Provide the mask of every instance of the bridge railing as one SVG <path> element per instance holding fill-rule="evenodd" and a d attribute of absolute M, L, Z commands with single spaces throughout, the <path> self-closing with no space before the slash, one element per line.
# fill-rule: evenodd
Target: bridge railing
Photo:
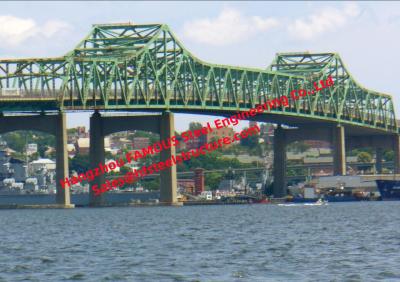
<path fill-rule="evenodd" d="M 52 99 L 56 99 L 61 94 L 61 90 L 43 91 L 34 90 L 32 91 L 15 88 L 3 88 L 1 89 L 0 90 L 0 99 L 16 99 L 14 100 L 22 99 L 20 100 L 27 99 L 34 99 L 41 98 Z"/>

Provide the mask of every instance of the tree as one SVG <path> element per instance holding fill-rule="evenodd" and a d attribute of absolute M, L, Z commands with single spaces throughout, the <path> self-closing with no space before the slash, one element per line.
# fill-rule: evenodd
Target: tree
<path fill-rule="evenodd" d="M 70 128 L 68 129 L 67 130 L 67 134 L 69 135 L 73 135 L 77 134 L 77 128 Z"/>
<path fill-rule="evenodd" d="M 38 146 L 38 151 L 40 156 L 44 157 L 44 153 L 49 146 L 55 147 L 55 137 L 52 135 L 46 133 L 33 131 L 15 131 L 4 134 L 2 139 L 7 142 L 7 145 L 12 149 L 16 151 L 21 153 L 25 152 L 25 148 L 26 144 L 31 143 L 36 143 Z"/>
<path fill-rule="evenodd" d="M 159 190 L 160 188 L 160 183 L 158 179 L 153 179 L 151 180 L 144 180 L 142 183 L 144 188 L 150 190 Z"/>
<path fill-rule="evenodd" d="M 42 143 L 40 144 L 38 144 L 38 153 L 41 157 L 45 157 L 45 152 L 47 151 L 48 147 L 48 146 Z"/>
<path fill-rule="evenodd" d="M 214 190 L 218 189 L 219 185 L 219 184 L 223 178 L 223 175 L 220 173 L 215 172 L 211 172 L 211 173 L 206 174 L 205 181 L 205 186 L 209 188 L 209 190 Z"/>
<path fill-rule="evenodd" d="M 73 170 L 79 173 L 83 173 L 87 171 L 89 169 L 90 163 L 89 159 L 87 155 L 77 154 L 75 157 L 70 160 L 69 165 L 69 170 L 71 171 Z"/>
<path fill-rule="evenodd" d="M 36 152 L 34 153 L 29 156 L 29 160 L 32 161 L 36 160 L 40 158 L 40 156 L 38 152 Z"/>
<path fill-rule="evenodd" d="M 392 150 L 388 150 L 384 152 L 383 156 L 386 161 L 393 161 L 394 159 L 394 151 Z"/>
<path fill-rule="evenodd" d="M 189 126 L 189 130 L 193 131 L 196 130 L 201 129 L 203 127 L 201 123 L 197 122 L 190 122 Z"/>
<path fill-rule="evenodd" d="M 366 152 L 360 152 L 357 154 L 357 158 L 358 162 L 365 163 L 370 163 L 372 161 L 372 157 L 370 153 Z"/>
<path fill-rule="evenodd" d="M 3 138 L 7 143 L 8 146 L 12 149 L 16 151 L 21 153 L 24 151 L 26 142 L 26 136 L 22 136 L 23 132 L 10 132 L 5 134 L 4 134 Z"/>
<path fill-rule="evenodd" d="M 126 166 L 122 166 L 121 168 L 120 166 L 120 174 L 123 175 L 124 175 L 130 171 L 132 170 L 130 168 Z"/>
<path fill-rule="evenodd" d="M 243 146 L 253 148 L 260 145 L 259 144 L 258 140 L 259 138 L 259 134 L 257 133 L 258 134 L 249 135 L 245 138 L 240 139 L 240 144 Z M 245 128 L 242 130 L 246 130 L 249 128 Z"/>
<path fill-rule="evenodd" d="M 105 151 L 105 156 L 104 154 L 105 158 L 106 159 L 114 159 L 115 157 L 111 152 L 107 151 Z"/>
<path fill-rule="evenodd" d="M 11 155 L 11 157 L 17 159 L 24 160 L 26 159 L 26 155 L 19 152 L 12 152 Z"/>

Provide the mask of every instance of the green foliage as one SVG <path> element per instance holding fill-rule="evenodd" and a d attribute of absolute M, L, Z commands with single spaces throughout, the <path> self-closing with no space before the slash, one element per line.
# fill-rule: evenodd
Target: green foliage
<path fill-rule="evenodd" d="M 365 163 L 370 163 L 372 160 L 372 155 L 370 153 L 366 152 L 360 152 L 357 154 L 357 158 L 358 162 Z"/>
<path fill-rule="evenodd" d="M 88 155 L 77 154 L 75 157 L 69 160 L 69 168 L 70 172 L 73 171 L 75 171 L 79 173 L 83 173 L 87 171 L 89 169 L 90 165 L 90 163 Z"/>
<path fill-rule="evenodd" d="M 40 157 L 39 153 L 37 152 L 32 154 L 29 156 L 29 161 L 33 161 L 39 159 Z"/>
<path fill-rule="evenodd" d="M 45 151 L 50 147 L 55 147 L 55 136 L 45 133 L 34 131 L 14 131 L 4 134 L 2 137 L 3 140 L 6 141 L 8 146 L 12 149 L 16 151 L 21 153 L 25 153 L 25 146 L 30 143 L 36 143 L 38 146 L 38 152 L 41 157 L 45 157 Z"/>
<path fill-rule="evenodd" d="M 73 135 L 77 134 L 77 128 L 70 128 L 68 129 L 67 130 L 67 134 L 69 135 Z"/>
<path fill-rule="evenodd" d="M 16 159 L 23 160 L 25 161 L 26 159 L 26 155 L 19 152 L 13 152 L 12 154 L 11 152 L 11 157 Z"/>
<path fill-rule="evenodd" d="M 394 157 L 395 155 L 393 150 L 386 150 L 383 155 L 384 160 L 387 161 L 393 161 L 394 159 Z"/>
<path fill-rule="evenodd" d="M 249 164 L 243 164 L 237 159 L 226 158 L 222 156 L 221 152 L 217 151 L 213 151 L 195 158 L 191 158 L 191 159 L 180 164 L 178 166 L 179 171 L 190 171 L 196 168 L 200 167 L 206 170 L 221 169 L 226 169 L 229 167 L 236 168 L 240 168 L 252 166 Z"/>
<path fill-rule="evenodd" d="M 259 145 L 258 138 L 259 140 L 259 134 L 252 134 L 254 135 L 249 135 L 245 138 L 240 139 L 240 144 L 243 146 L 247 147 L 252 148 L 258 145 Z M 248 129 L 247 127 L 242 130 L 246 130 Z"/>
<path fill-rule="evenodd" d="M 25 143 L 26 145 L 28 140 L 27 132 L 20 132 L 14 131 L 16 132 L 10 132 L 3 135 L 3 140 L 7 142 L 8 147 L 20 153 L 21 153 L 24 151 L 25 145 Z"/>
<path fill-rule="evenodd" d="M 149 138 L 149 141 L 150 145 L 156 143 L 154 142 L 158 142 L 160 139 L 159 134 L 157 134 L 150 132 L 138 130 L 128 136 L 129 139 L 132 140 L 136 137 L 145 137 Z"/>
<path fill-rule="evenodd" d="M 146 180 L 142 181 L 142 184 L 145 189 L 152 190 L 159 190 L 160 186 L 160 184 L 159 179 L 154 179 L 150 180 Z"/>
<path fill-rule="evenodd" d="M 130 168 L 126 166 L 122 166 L 121 168 L 120 166 L 120 173 L 121 175 L 125 175 L 126 173 L 130 171 Z"/>
<path fill-rule="evenodd" d="M 218 189 L 219 184 L 223 178 L 223 173 L 213 172 L 212 173 L 208 173 L 205 178 L 205 185 L 208 189 L 209 190 L 214 190 Z"/>
<path fill-rule="evenodd" d="M 307 175 L 307 169 L 305 168 L 288 168 L 286 174 L 288 176 L 302 176 Z"/>
<path fill-rule="evenodd" d="M 113 159 L 116 157 L 112 154 L 110 153 L 112 152 L 106 151 L 105 152 L 105 159 Z"/>
<path fill-rule="evenodd" d="M 201 129 L 203 127 L 201 123 L 197 122 L 190 122 L 189 126 L 189 130 L 194 131 L 192 130 Z"/>

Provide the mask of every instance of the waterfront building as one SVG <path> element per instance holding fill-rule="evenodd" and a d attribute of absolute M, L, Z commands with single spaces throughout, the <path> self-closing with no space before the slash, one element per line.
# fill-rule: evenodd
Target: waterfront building
<path fill-rule="evenodd" d="M 45 169 L 48 171 L 55 171 L 56 167 L 56 165 L 55 161 L 46 158 L 42 158 L 29 163 L 29 172 L 33 174 L 43 169 Z"/>
<path fill-rule="evenodd" d="M 9 161 L 9 155 L 5 150 L 1 150 L 0 153 L 0 180 L 11 176 L 10 166 Z"/>
<path fill-rule="evenodd" d="M 75 145 L 76 147 L 76 152 L 82 155 L 85 154 L 83 155 L 89 154 L 90 146 L 90 139 L 88 138 L 78 138 L 76 141 Z"/>
<path fill-rule="evenodd" d="M 14 158 L 10 158 L 9 162 L 10 166 L 9 165 L 12 174 L 14 178 L 17 182 L 24 182 L 28 175 L 27 172 L 27 167 L 25 162 L 21 160 Z"/>
<path fill-rule="evenodd" d="M 205 200 L 212 200 L 213 196 L 212 198 L 212 191 L 201 191 L 203 192 L 199 195 L 200 197 L 201 198 Z"/>
<path fill-rule="evenodd" d="M 47 170 L 45 169 L 41 169 L 41 170 L 37 172 L 36 176 L 37 180 L 37 183 L 41 190 L 42 189 L 47 189 L 48 182 L 47 175 Z"/>
<path fill-rule="evenodd" d="M 38 191 L 38 179 L 36 178 L 27 178 L 25 182 L 24 189 L 24 190 L 33 192 L 34 191 Z"/>
<path fill-rule="evenodd" d="M 177 179 L 177 181 L 178 191 L 189 194 L 192 194 L 192 196 L 195 192 L 195 180 L 191 179 Z"/>

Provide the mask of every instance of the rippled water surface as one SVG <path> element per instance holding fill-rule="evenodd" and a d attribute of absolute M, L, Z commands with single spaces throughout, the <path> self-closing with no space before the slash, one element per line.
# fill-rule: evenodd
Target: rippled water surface
<path fill-rule="evenodd" d="M 127 208 L 86 208 L 67 210 L 0 210 L 0 281 L 232 281 L 400 281 L 400 202 L 358 202 L 352 203 L 333 203 L 327 206 L 296 206 L 254 205 L 214 206 Z"/>

